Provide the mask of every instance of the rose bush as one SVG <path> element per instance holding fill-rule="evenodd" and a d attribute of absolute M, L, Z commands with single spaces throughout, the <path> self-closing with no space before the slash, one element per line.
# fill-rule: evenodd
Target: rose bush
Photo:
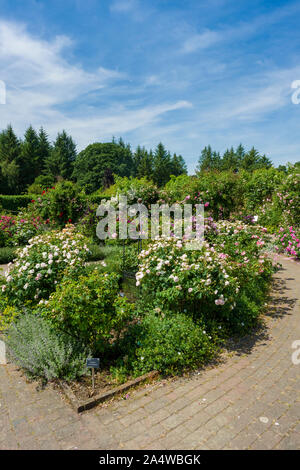
<path fill-rule="evenodd" d="M 140 255 L 140 261 L 139 270 L 136 275 L 136 286 L 141 286 L 144 302 L 165 312 L 180 312 L 190 315 L 195 319 L 201 319 L 205 322 L 218 322 L 228 329 L 238 329 L 242 327 L 252 326 L 260 311 L 250 304 L 252 295 L 257 297 L 258 306 L 261 306 L 264 291 L 267 287 L 273 269 L 272 262 L 264 252 L 265 244 L 265 229 L 261 227 L 254 228 L 246 225 L 223 222 L 217 224 L 217 228 L 212 226 L 208 236 L 213 237 L 214 243 L 205 242 L 200 250 L 186 250 L 186 242 L 173 238 L 166 240 L 158 239 L 151 243 Z"/>
<path fill-rule="evenodd" d="M 6 273 L 5 282 L 2 286 L 2 290 L 9 299 L 11 304 L 22 305 L 27 302 L 36 303 L 43 299 L 48 298 L 50 293 L 55 289 L 56 284 L 60 282 L 66 271 L 74 271 L 80 269 L 83 265 L 89 252 L 86 238 L 82 235 L 74 232 L 74 226 L 69 226 L 61 231 L 55 231 L 42 235 L 36 236 L 29 240 L 29 244 L 26 247 L 18 249 L 16 258 L 13 264 L 11 262 Z"/>
<path fill-rule="evenodd" d="M 42 194 L 32 200 L 27 209 L 28 212 L 34 217 L 40 217 L 46 221 L 51 221 L 60 227 L 62 227 L 67 224 L 77 222 L 81 215 L 83 214 L 87 204 L 87 201 L 85 196 L 75 184 L 69 181 L 62 181 L 47 190 L 42 191 Z"/>
<path fill-rule="evenodd" d="M 8 246 L 10 244 L 12 235 L 14 230 L 15 221 L 15 217 L 11 216 L 3 215 L 0 218 L 0 247 Z"/>
<path fill-rule="evenodd" d="M 278 232 L 277 239 L 279 251 L 283 252 L 288 255 L 293 256 L 300 259 L 300 231 L 299 229 L 296 231 L 293 226 L 291 226 L 286 228 L 280 227 Z"/>

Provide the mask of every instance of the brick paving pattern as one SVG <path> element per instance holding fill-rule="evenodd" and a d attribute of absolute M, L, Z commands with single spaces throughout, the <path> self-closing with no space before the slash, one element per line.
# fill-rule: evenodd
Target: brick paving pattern
<path fill-rule="evenodd" d="M 276 274 L 272 297 L 265 319 L 265 328 L 246 341 L 241 341 L 237 348 L 227 352 L 222 362 L 215 367 L 201 371 L 187 378 L 180 378 L 150 385 L 130 393 L 128 400 L 118 400 L 80 415 L 76 414 L 55 390 L 48 387 L 41 391 L 36 391 L 36 384 L 28 383 L 17 368 L 10 364 L 0 367 L 0 449 L 191 449 L 300 449 L 300 400 L 299 387 L 300 365 L 294 365 L 291 359 L 293 341 L 300 340 L 299 264 L 281 257 L 283 269 Z"/>

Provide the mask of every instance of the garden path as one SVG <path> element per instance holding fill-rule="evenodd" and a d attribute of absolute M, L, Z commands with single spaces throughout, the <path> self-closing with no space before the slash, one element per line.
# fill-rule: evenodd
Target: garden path
<path fill-rule="evenodd" d="M 292 363 L 292 343 L 300 338 L 300 295 L 299 290 L 300 264 L 281 257 L 283 269 L 276 274 L 270 303 L 265 318 L 265 326 L 250 337 L 241 341 L 228 350 L 219 364 L 188 377 L 156 383 L 130 393 L 126 400 L 118 400 L 80 415 L 75 414 L 55 390 L 48 387 L 41 391 L 36 391 L 36 385 L 27 383 L 17 368 L 10 364 L 0 367 L 0 449 L 201 449 L 300 449 L 300 366 Z"/>

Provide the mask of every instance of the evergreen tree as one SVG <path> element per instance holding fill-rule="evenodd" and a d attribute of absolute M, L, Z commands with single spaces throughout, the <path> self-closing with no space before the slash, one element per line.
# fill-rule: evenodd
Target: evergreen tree
<path fill-rule="evenodd" d="M 141 162 L 146 152 L 145 148 L 142 148 L 139 144 L 133 155 L 133 173 L 135 177 L 138 173 L 138 169 Z"/>
<path fill-rule="evenodd" d="M 222 163 L 221 159 L 222 160 L 219 152 L 213 151 L 212 156 L 212 169 L 219 170 L 221 170 Z"/>
<path fill-rule="evenodd" d="M 209 147 L 205 147 L 201 152 L 201 154 L 199 158 L 197 167 L 197 171 L 201 172 L 202 171 L 207 171 L 213 169 L 213 153 L 210 145 L 207 146 Z"/>
<path fill-rule="evenodd" d="M 252 171 L 257 168 L 257 167 L 260 157 L 259 153 L 253 146 L 250 151 L 246 153 L 242 161 L 242 168 L 249 171 Z"/>
<path fill-rule="evenodd" d="M 45 171 L 50 174 L 57 179 L 61 177 L 64 179 L 70 179 L 72 175 L 73 171 L 74 164 L 76 157 L 76 146 L 71 136 L 68 136 L 66 132 L 63 129 L 62 133 L 58 133 L 57 137 L 52 150 L 46 162 L 46 166 Z"/>
<path fill-rule="evenodd" d="M 20 170 L 19 181 L 19 185 L 22 191 L 23 190 L 34 181 L 35 177 L 39 175 L 41 170 L 39 162 L 39 149 L 38 147 L 39 143 L 37 134 L 33 127 L 29 126 L 25 133 L 23 142 L 21 144 L 21 151 L 19 156 L 17 160 Z"/>
<path fill-rule="evenodd" d="M 264 155 L 260 157 L 258 164 L 258 168 L 270 168 L 272 167 L 272 163 L 270 159 Z"/>
<path fill-rule="evenodd" d="M 39 174 L 45 172 L 46 168 L 46 163 L 50 157 L 51 151 L 52 148 L 47 134 L 45 130 L 44 130 L 42 126 L 39 131 L 38 138 L 38 160 Z"/>
<path fill-rule="evenodd" d="M 20 191 L 19 184 L 19 179 L 20 169 L 18 164 L 18 160 L 20 155 L 20 141 L 16 136 L 13 130 L 11 125 L 8 125 L 7 129 L 2 131 L 0 134 L 0 157 L 1 179 L 1 192 L 6 193 L 12 194 Z"/>
<path fill-rule="evenodd" d="M 164 186 L 170 177 L 171 171 L 171 157 L 169 152 L 167 151 L 162 143 L 159 143 L 156 148 L 154 153 L 153 162 L 153 180 L 159 187 Z"/>
<path fill-rule="evenodd" d="M 245 150 L 242 144 L 240 143 L 236 150 L 235 155 L 236 153 L 237 163 L 237 168 L 240 168 L 245 155 Z"/>
<path fill-rule="evenodd" d="M 226 170 L 235 169 L 237 166 L 237 156 L 232 146 L 230 150 L 227 149 L 224 154 L 222 160 L 222 170 Z"/>
<path fill-rule="evenodd" d="M 181 175 L 182 174 L 187 174 L 187 167 L 185 162 L 182 156 L 175 153 L 174 154 L 171 160 L 170 170 L 172 175 L 177 176 Z"/>
<path fill-rule="evenodd" d="M 137 171 L 136 175 L 139 179 L 145 177 L 150 181 L 153 177 L 153 153 L 151 149 L 149 153 L 145 150 L 145 151 L 140 161 Z"/>

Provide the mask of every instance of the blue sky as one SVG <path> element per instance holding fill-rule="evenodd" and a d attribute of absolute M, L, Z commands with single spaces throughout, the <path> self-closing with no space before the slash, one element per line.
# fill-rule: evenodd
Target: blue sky
<path fill-rule="evenodd" d="M 172 152 L 181 153 L 187 162 L 190 173 L 195 168 L 201 149 L 210 143 L 214 149 L 222 152 L 228 147 L 237 145 L 241 142 L 248 148 L 254 146 L 271 158 L 277 164 L 300 160 L 299 142 L 300 106 L 292 103 L 292 82 L 300 79 L 300 64 L 299 59 L 300 41 L 299 26 L 300 2 L 288 1 L 166 0 L 0 0 L 0 79 L 7 85 L 6 104 L 0 104 L 0 128 L 4 128 L 10 122 L 20 137 L 29 123 L 35 127 L 44 126 L 53 140 L 58 131 L 64 128 L 72 135 L 80 150 L 93 141 L 106 141 L 121 136 L 134 147 L 140 144 L 152 149 L 161 140 Z"/>

